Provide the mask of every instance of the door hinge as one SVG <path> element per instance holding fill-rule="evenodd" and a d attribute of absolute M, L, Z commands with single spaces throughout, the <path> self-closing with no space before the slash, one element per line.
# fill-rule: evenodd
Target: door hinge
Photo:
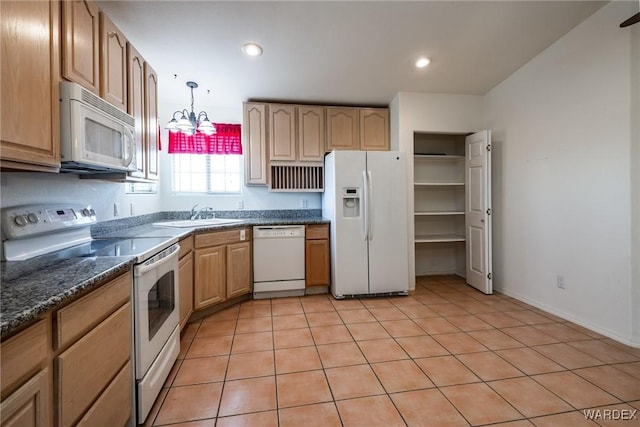
<path fill-rule="evenodd" d="M 487 276 L 487 277 L 490 281 L 492 278 L 492 276 L 490 272 Z"/>
<path fill-rule="evenodd" d="M 487 151 L 491 151 L 491 144 L 488 144 L 486 147 Z"/>
<path fill-rule="evenodd" d="M 491 209 L 489 209 L 491 208 L 487 209 L 486 214 L 490 216 L 491 214 Z"/>

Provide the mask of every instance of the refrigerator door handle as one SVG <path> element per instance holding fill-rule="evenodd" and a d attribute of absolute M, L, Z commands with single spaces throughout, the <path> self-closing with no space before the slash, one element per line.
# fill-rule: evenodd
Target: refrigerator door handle
<path fill-rule="evenodd" d="M 368 200 L 369 196 L 368 191 L 367 175 L 367 171 L 362 171 L 362 197 L 363 195 L 362 206 L 363 208 L 361 217 L 362 225 L 362 229 L 363 239 L 366 241 L 368 238 L 369 223 L 368 210 Z"/>
<path fill-rule="evenodd" d="M 371 171 L 367 171 L 367 182 L 368 186 L 367 195 L 367 201 L 366 199 L 367 207 L 368 237 L 369 241 L 373 241 L 373 208 L 372 210 L 373 202 L 372 204 L 373 191 L 372 176 Z"/>

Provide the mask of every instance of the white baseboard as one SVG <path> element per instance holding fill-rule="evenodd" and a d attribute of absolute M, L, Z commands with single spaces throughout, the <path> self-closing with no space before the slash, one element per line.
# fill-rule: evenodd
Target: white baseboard
<path fill-rule="evenodd" d="M 500 288 L 494 286 L 494 291 L 496 291 L 513 298 L 550 313 L 559 317 L 577 324 L 623 344 L 636 348 L 640 348 L 640 341 L 637 341 L 630 337 L 625 337 L 609 330 L 593 324 L 587 320 L 579 318 L 550 306 L 540 302 L 511 291 Z"/>

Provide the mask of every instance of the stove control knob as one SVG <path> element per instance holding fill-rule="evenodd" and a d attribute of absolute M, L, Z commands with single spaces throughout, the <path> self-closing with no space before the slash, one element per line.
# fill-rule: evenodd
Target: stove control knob
<path fill-rule="evenodd" d="M 34 213 L 29 213 L 27 216 L 28 223 L 37 224 L 39 220 L 38 216 Z"/>
<path fill-rule="evenodd" d="M 27 223 L 27 222 L 24 216 L 20 215 L 17 215 L 13 220 L 14 224 L 19 227 L 24 227 Z"/>
<path fill-rule="evenodd" d="M 91 216 L 91 213 L 89 209 L 87 208 L 85 208 L 81 210 L 82 216 L 88 217 L 86 216 Z"/>

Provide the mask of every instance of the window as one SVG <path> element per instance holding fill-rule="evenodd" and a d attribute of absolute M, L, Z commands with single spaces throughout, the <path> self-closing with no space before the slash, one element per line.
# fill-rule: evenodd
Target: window
<path fill-rule="evenodd" d="M 172 168 L 172 192 L 208 193 L 240 193 L 241 189 L 240 169 L 242 156 L 238 155 L 228 155 L 216 154 L 212 155 L 198 154 L 171 154 Z"/>
<path fill-rule="evenodd" d="M 178 132 L 169 132 L 169 149 L 172 165 L 172 192 L 204 193 L 240 193 L 241 189 L 240 179 L 242 151 L 241 138 L 241 125 L 235 124 L 214 123 L 217 131 L 214 135 L 204 134 L 198 131 L 193 135 L 189 135 Z"/>

